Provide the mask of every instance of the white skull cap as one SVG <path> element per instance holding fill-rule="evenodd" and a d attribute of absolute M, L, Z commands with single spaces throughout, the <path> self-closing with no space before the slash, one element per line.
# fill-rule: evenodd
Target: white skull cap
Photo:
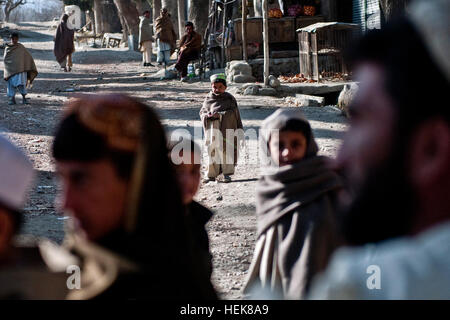
<path fill-rule="evenodd" d="M 450 0 L 415 0 L 410 5 L 408 9 L 409 14 L 409 18 L 420 34 L 431 55 L 437 65 L 450 82 L 450 17 Z"/>
<path fill-rule="evenodd" d="M 0 136 L 0 203 L 14 210 L 21 210 L 27 198 L 27 192 L 32 182 L 34 174 L 33 165 L 23 152 L 6 139 Z"/>

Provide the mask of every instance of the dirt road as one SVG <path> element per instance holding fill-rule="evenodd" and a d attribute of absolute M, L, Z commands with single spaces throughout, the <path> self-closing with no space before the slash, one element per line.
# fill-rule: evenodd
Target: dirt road
<path fill-rule="evenodd" d="M 148 103 L 152 101 L 168 131 L 183 129 L 193 133 L 201 128 L 198 112 L 209 87 L 208 81 L 199 81 L 188 84 L 177 81 L 152 81 L 149 76 L 159 69 L 141 67 L 141 54 L 123 49 L 96 49 L 85 46 L 78 47 L 73 57 L 74 67 L 71 73 L 62 73 L 53 55 L 53 36 L 55 31 L 48 28 L 49 24 L 31 22 L 9 27 L 18 29 L 21 34 L 21 41 L 31 52 L 36 62 L 39 74 L 29 95 L 31 105 L 7 105 L 5 80 L 1 82 L 0 89 L 3 98 L 0 107 L 0 132 L 7 136 L 24 150 L 33 161 L 36 171 L 36 180 L 25 208 L 26 218 L 22 234 L 30 234 L 37 237 L 47 237 L 58 242 L 64 237 L 63 227 L 65 218 L 58 213 L 56 195 L 59 188 L 54 172 L 54 164 L 50 156 L 50 149 L 53 131 L 58 120 L 63 103 L 74 93 L 123 92 L 139 98 Z M 241 290 L 252 256 L 256 234 L 255 205 L 255 190 L 258 168 L 254 154 L 250 153 L 243 156 L 231 183 L 209 183 L 201 186 L 197 199 L 216 213 L 208 226 L 214 265 L 213 281 L 222 299 L 238 299 L 242 297 Z M 346 128 L 346 120 L 335 107 L 329 106 L 322 108 L 302 108 L 311 123 L 320 148 L 320 154 L 334 156 Z M 247 96 L 236 95 L 245 129 L 258 129 L 263 119 L 279 107 L 289 107 L 282 98 Z M 3 58 L 0 67 L 3 72 Z"/>

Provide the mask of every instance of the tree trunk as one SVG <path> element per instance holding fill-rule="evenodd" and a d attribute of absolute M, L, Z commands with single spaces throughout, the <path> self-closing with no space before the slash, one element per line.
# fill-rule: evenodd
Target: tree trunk
<path fill-rule="evenodd" d="M 193 22 L 194 25 L 197 32 L 203 36 L 208 23 L 209 7 L 209 0 L 190 0 L 189 17 L 189 21 Z"/>
<path fill-rule="evenodd" d="M 263 32 L 264 54 L 264 73 L 263 71 L 264 79 L 264 83 L 267 87 L 269 84 L 269 71 L 270 67 L 269 52 L 269 33 L 268 12 L 268 0 L 263 0 L 262 3 L 263 26 Z"/>
<path fill-rule="evenodd" d="M 177 27 L 176 27 L 178 24 L 178 0 L 161 0 L 161 4 L 163 8 L 166 7 L 171 16 L 172 23 L 173 25 L 178 38 L 180 38 L 179 32 Z"/>
<path fill-rule="evenodd" d="M 104 1 L 106 0 L 100 0 L 103 2 L 102 19 L 102 24 L 103 32 L 106 33 L 116 33 L 121 32 L 121 25 L 116 6 L 114 4 L 112 0 Z"/>
<path fill-rule="evenodd" d="M 161 5 L 161 0 L 153 0 L 153 21 L 160 15 Z"/>
<path fill-rule="evenodd" d="M 382 17 L 382 23 L 384 24 L 388 22 L 398 15 L 400 15 L 404 13 L 406 8 L 410 1 L 411 0 L 379 0 Z"/>
<path fill-rule="evenodd" d="M 183 35 L 184 34 L 185 20 L 186 20 L 185 13 L 185 0 L 178 0 L 178 25 L 179 35 Z"/>
<path fill-rule="evenodd" d="M 137 41 L 139 34 L 139 14 L 134 3 L 129 0 L 114 0 L 114 4 L 116 5 L 118 12 L 119 16 L 122 16 L 121 23 L 122 21 L 122 28 L 126 30 L 128 36 L 132 36 L 134 42 L 135 50 L 137 50 Z"/>
<path fill-rule="evenodd" d="M 236 32 L 242 31 L 242 44 L 243 56 L 243 60 L 247 61 L 248 60 L 247 49 L 247 35 L 246 31 L 247 21 L 246 19 L 247 15 L 247 0 L 242 0 L 242 17 L 241 30 L 236 30 Z"/>
<path fill-rule="evenodd" d="M 103 15 L 102 0 L 94 0 L 93 10 L 94 12 L 95 30 L 95 34 L 97 35 L 102 34 L 104 33 L 103 24 Z"/>

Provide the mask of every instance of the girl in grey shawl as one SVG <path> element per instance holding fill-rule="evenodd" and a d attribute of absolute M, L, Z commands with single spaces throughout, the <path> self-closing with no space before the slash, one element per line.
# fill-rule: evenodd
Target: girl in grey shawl
<path fill-rule="evenodd" d="M 212 90 L 207 96 L 200 111 L 200 115 L 205 133 L 205 142 L 208 149 L 208 171 L 206 176 L 204 182 L 213 181 L 222 173 L 224 177 L 224 182 L 231 182 L 230 175 L 234 174 L 235 167 L 237 163 L 239 145 L 242 140 L 244 135 L 242 122 L 236 100 L 232 95 L 226 92 L 226 78 L 224 74 L 217 74 L 210 77 Z"/>
<path fill-rule="evenodd" d="M 304 299 L 314 274 L 325 268 L 330 254 L 338 246 L 339 238 L 336 230 L 337 226 L 336 215 L 337 194 L 341 189 L 341 182 L 338 176 L 326 166 L 327 157 L 317 155 L 318 148 L 308 122 L 299 110 L 279 109 L 263 121 L 260 139 L 262 150 L 266 151 L 261 159 L 264 163 L 257 187 L 257 201 L 256 205 L 258 237 L 244 292 L 249 298 Z"/>

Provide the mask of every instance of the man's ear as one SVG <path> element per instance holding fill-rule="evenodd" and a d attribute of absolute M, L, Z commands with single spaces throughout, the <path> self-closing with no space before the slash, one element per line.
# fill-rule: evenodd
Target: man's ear
<path fill-rule="evenodd" d="M 438 118 L 434 118 L 421 125 L 413 135 L 410 141 L 410 153 L 409 166 L 411 181 L 415 187 L 424 188 L 428 188 L 445 179 L 449 179 L 450 165 L 450 128 L 446 121 Z"/>
<path fill-rule="evenodd" d="M 10 214 L 4 209 L 0 208 L 0 255 L 1 255 L 6 251 L 10 244 L 11 239 L 14 234 L 14 225 L 13 220 Z"/>

